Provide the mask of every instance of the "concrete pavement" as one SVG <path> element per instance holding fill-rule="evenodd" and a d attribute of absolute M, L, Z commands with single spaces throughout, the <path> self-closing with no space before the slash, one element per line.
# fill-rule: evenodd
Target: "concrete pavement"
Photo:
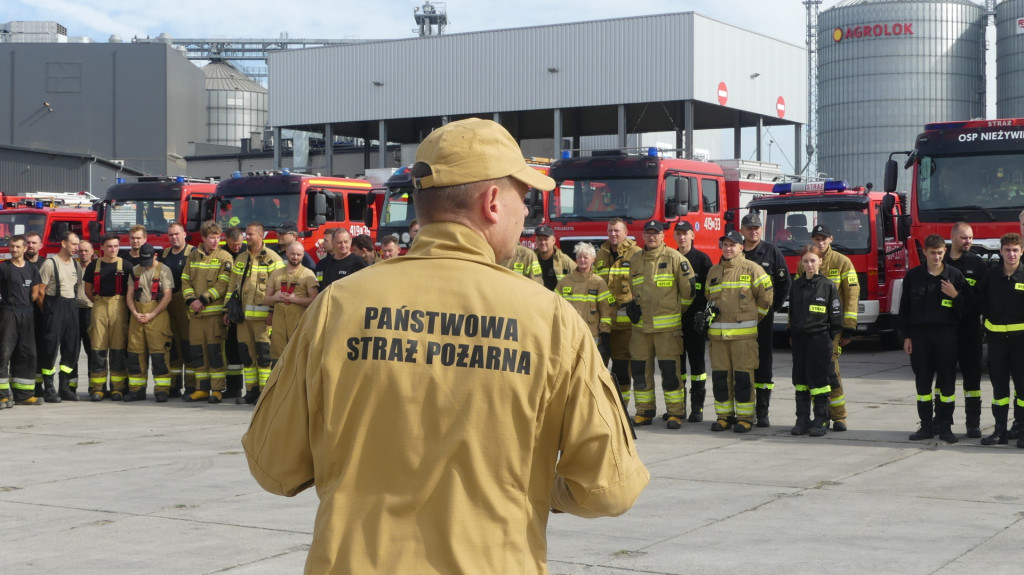
<path fill-rule="evenodd" d="M 984 447 L 969 439 L 953 445 L 906 440 L 917 424 L 912 380 L 907 358 L 902 352 L 878 352 L 872 342 L 857 342 L 842 357 L 851 431 L 818 438 L 789 436 L 794 410 L 788 350 L 777 350 L 771 427 L 744 435 L 709 432 L 710 420 L 669 432 L 661 421 L 638 431 L 640 452 L 652 475 L 652 482 L 632 510 L 620 518 L 589 520 L 554 514 L 549 521 L 549 567 L 552 574 L 620 575 L 632 573 L 683 574 L 750 572 L 762 575 L 790 573 L 1015 574 L 1024 569 L 1024 450 L 1012 446 Z M 204 574 L 208 573 L 255 574 L 301 573 L 318 501 L 310 491 L 290 500 L 264 493 L 249 476 L 239 441 L 252 409 L 228 404 L 140 403 L 88 403 L 83 392 L 81 402 L 0 411 L 0 531 L 6 544 L 0 558 L 0 573 Z M 990 386 L 984 379 L 983 433 L 991 432 Z M 962 393 L 958 392 L 955 432 L 963 433 Z"/>

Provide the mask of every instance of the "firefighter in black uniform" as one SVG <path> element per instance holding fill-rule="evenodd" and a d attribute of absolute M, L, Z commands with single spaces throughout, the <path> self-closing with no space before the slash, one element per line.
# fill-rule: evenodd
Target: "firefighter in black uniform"
<path fill-rule="evenodd" d="M 696 316 L 706 308 L 706 300 L 704 286 L 707 274 L 713 264 L 709 256 L 694 247 L 693 243 L 695 236 L 694 228 L 690 222 L 681 219 L 673 228 L 678 250 L 688 261 L 694 273 L 695 281 L 695 294 L 694 301 L 682 316 L 682 330 L 685 354 L 680 357 L 680 383 L 685 391 L 687 359 L 689 363 L 690 401 L 691 409 L 688 422 L 703 422 L 703 408 L 706 396 L 706 385 L 707 377 L 705 360 L 706 344 L 706 331 L 696 327 Z"/>
<path fill-rule="evenodd" d="M 921 421 L 919 430 L 908 437 L 913 441 L 931 439 L 937 434 L 941 440 L 951 443 L 959 441 L 951 429 L 955 403 L 956 349 L 956 331 L 962 316 L 970 307 L 970 294 L 964 276 L 956 269 L 943 263 L 946 249 L 944 239 L 935 233 L 926 238 L 924 248 L 926 263 L 909 270 L 904 280 L 897 326 L 905 336 L 904 351 L 910 355 L 917 389 L 917 409 Z M 933 397 L 933 379 L 938 395 Z"/>
<path fill-rule="evenodd" d="M 38 350 L 37 364 L 43 379 L 41 389 L 37 385 L 36 396 L 42 396 L 47 403 L 59 403 L 63 400 L 77 401 L 77 383 L 72 387 L 71 376 L 80 356 L 79 314 L 77 298 L 81 270 L 73 256 L 78 251 L 79 237 L 74 232 L 66 231 L 60 235 L 61 250 L 52 258 L 47 258 L 40 269 L 40 279 L 46 290 L 41 310 L 43 317 L 43 347 Z M 59 393 L 53 389 L 54 374 L 58 374 Z M 60 355 L 60 366 L 56 366 L 58 351 Z"/>
<path fill-rule="evenodd" d="M 951 246 L 943 262 L 959 270 L 965 277 L 971 297 L 971 305 L 962 318 L 957 329 L 957 359 L 962 377 L 966 418 L 967 438 L 980 438 L 981 387 L 982 339 L 980 315 L 980 284 L 990 268 L 980 256 L 971 251 L 974 231 L 967 222 L 959 222 L 953 225 L 951 233 Z"/>
<path fill-rule="evenodd" d="M 769 408 L 772 390 L 774 386 L 772 369 L 773 363 L 773 335 L 774 313 L 781 308 L 790 290 L 791 278 L 783 255 L 776 245 L 762 241 L 762 222 L 758 212 L 752 212 L 743 217 L 741 224 L 741 232 L 744 238 L 744 258 L 760 265 L 771 280 L 774 290 L 774 298 L 768 314 L 759 322 L 757 339 L 758 345 L 759 366 L 754 373 L 756 426 L 761 427 L 770 427 Z"/>
<path fill-rule="evenodd" d="M 1000 238 L 1002 265 L 989 271 L 982 282 L 981 295 L 981 307 L 988 344 L 988 368 L 993 389 L 992 410 L 995 421 L 994 433 L 980 441 L 983 445 L 1004 444 L 1008 443 L 1007 421 L 1010 402 L 1009 384 L 1012 377 L 1015 393 L 1013 429 L 1020 430 L 1024 422 L 1024 355 L 1021 351 L 1024 343 L 1024 267 L 1020 263 L 1024 240 L 1018 233 L 1007 233 Z M 1024 449 L 1024 438 L 1018 434 L 1016 446 Z"/>
<path fill-rule="evenodd" d="M 791 431 L 792 436 L 808 434 L 818 437 L 826 435 L 829 415 L 829 396 L 834 375 L 832 360 L 834 338 L 843 330 L 843 312 L 838 290 L 833 281 L 820 273 L 824 251 L 817 246 L 809 245 L 802 249 L 799 255 L 803 272 L 793 283 L 790 294 L 789 317 L 793 360 L 792 379 L 795 391 L 797 421 Z M 813 403 L 813 422 L 811 419 Z"/>

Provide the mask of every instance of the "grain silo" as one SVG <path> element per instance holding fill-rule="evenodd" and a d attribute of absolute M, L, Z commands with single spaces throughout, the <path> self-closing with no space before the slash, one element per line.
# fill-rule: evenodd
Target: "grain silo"
<path fill-rule="evenodd" d="M 985 116 L 985 19 L 983 6 L 964 0 L 844 0 L 820 14 L 818 22 L 818 169 L 833 177 L 859 184 L 873 182 L 880 188 L 885 160 L 892 151 L 912 149 L 915 137 L 928 122 L 966 120 Z"/>
<path fill-rule="evenodd" d="M 249 138 L 253 132 L 262 133 L 267 123 L 268 107 L 268 89 L 251 80 L 227 62 L 221 61 L 214 61 L 202 68 L 206 77 L 207 105 L 208 116 L 207 123 L 207 143 L 240 147 L 242 138 Z"/>
<path fill-rule="evenodd" d="M 997 117 L 1002 118 L 1024 118 L 1024 0 L 1005 0 L 996 6 L 997 58 L 996 62 L 997 82 Z"/>

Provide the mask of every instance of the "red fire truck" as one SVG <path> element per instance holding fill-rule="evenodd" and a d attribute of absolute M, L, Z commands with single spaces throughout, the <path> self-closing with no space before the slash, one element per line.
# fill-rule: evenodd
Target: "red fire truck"
<path fill-rule="evenodd" d="M 251 172 L 247 177 L 236 171 L 231 178 L 220 182 L 217 186 L 213 208 L 213 216 L 222 227 L 243 226 L 254 220 L 264 224 L 266 241 L 272 244 L 277 242 L 278 234 L 286 230 L 297 230 L 301 242 L 309 253 L 315 253 L 317 241 L 323 238 L 324 229 L 344 227 L 353 235 L 366 234 L 375 237 L 375 229 L 364 222 L 371 183 L 367 180 L 327 177 L 293 173 L 286 169 L 279 172 Z"/>
<path fill-rule="evenodd" d="M 36 232 L 41 235 L 43 244 L 40 254 L 44 257 L 57 253 L 61 247 L 58 239 L 61 233 L 69 230 L 84 238 L 85 233 L 95 221 L 97 215 L 92 209 L 84 207 L 63 207 L 62 203 L 52 200 L 46 201 L 29 198 L 22 198 L 13 202 L 9 195 L 0 213 L 0 260 L 10 259 L 9 240 L 12 235 L 23 235 L 28 232 Z"/>
<path fill-rule="evenodd" d="M 106 232 L 119 234 L 121 247 L 126 249 L 129 244 L 129 229 L 139 223 L 147 228 L 147 242 L 159 249 L 168 246 L 167 227 L 169 223 L 178 222 L 185 226 L 188 244 L 197 245 L 202 242 L 199 234 L 202 203 L 212 197 L 216 188 L 215 180 L 199 180 L 179 177 L 139 177 L 136 182 L 129 183 L 123 178 L 118 178 L 115 184 L 109 188 L 103 200 L 96 205 L 97 221 L 102 223 Z M 98 238 L 98 232 L 94 228 L 90 234 L 95 242 Z"/>
<path fill-rule="evenodd" d="M 640 239 L 644 222 L 653 219 L 668 223 L 686 220 L 692 224 L 696 233 L 695 246 L 716 261 L 720 255 L 718 238 L 735 223 L 739 210 L 754 193 L 764 191 L 764 181 L 760 173 L 750 172 L 751 167 L 774 168 L 773 174 L 781 175 L 774 164 L 729 160 L 710 162 L 660 157 L 657 148 L 648 148 L 645 155 L 631 155 L 622 150 L 594 151 L 590 157 L 565 158 L 552 164 L 549 175 L 559 184 L 547 200 L 545 223 L 553 228 L 563 250 L 570 251 L 576 242 L 585 241 L 598 245 L 607 239 L 607 221 L 614 217 L 624 218 L 630 236 Z M 666 242 L 675 248 L 674 236 L 666 233 Z"/>
<path fill-rule="evenodd" d="M 787 183 L 774 185 L 773 194 L 752 199 L 747 206 L 748 210 L 761 212 L 764 225 L 764 239 L 777 244 L 785 256 L 790 273 L 796 274 L 799 262 L 798 255 L 800 249 L 811 242 L 810 232 L 816 224 L 827 224 L 833 233 L 832 249 L 849 257 L 858 275 L 860 287 L 860 300 L 858 306 L 858 334 L 879 334 L 884 347 L 895 348 L 902 344 L 895 331 L 895 317 L 892 313 L 892 306 L 907 268 L 907 251 L 899 236 L 900 219 L 905 212 L 905 196 L 871 191 L 862 187 L 851 188 L 844 180 L 823 182 Z M 776 314 L 776 331 L 785 331 L 787 313 Z"/>
<path fill-rule="evenodd" d="M 926 124 L 925 131 L 918 136 L 906 162 L 904 168 L 913 168 L 909 216 L 910 266 L 919 265 L 923 260 L 923 240 L 932 233 L 948 239 L 953 222 L 962 221 L 970 222 L 974 233 L 973 249 L 987 259 L 998 259 L 999 239 L 1005 233 L 1019 231 L 1018 215 L 1024 208 L 1024 119 L 998 119 Z M 896 191 L 899 165 L 891 157 L 885 167 L 885 191 Z"/>

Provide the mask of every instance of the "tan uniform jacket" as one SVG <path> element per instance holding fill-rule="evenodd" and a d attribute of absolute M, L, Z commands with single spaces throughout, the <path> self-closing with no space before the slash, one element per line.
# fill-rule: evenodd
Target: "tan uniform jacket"
<path fill-rule="evenodd" d="M 148 303 L 154 300 L 152 296 L 153 278 L 157 274 L 158 288 L 162 299 L 164 289 L 169 289 L 173 290 L 174 284 L 174 280 L 170 268 L 158 261 L 150 268 L 146 268 L 140 265 L 134 267 L 132 273 L 134 278 L 138 278 L 138 282 L 134 297 L 138 303 Z"/>
<path fill-rule="evenodd" d="M 610 242 L 604 242 L 597 254 L 594 266 L 594 272 L 606 281 L 611 295 L 617 300 L 613 306 L 615 314 L 613 325 L 613 330 L 632 330 L 632 325 L 625 312 L 624 305 L 633 299 L 630 269 L 630 261 L 633 255 L 643 250 L 631 239 L 626 238 L 619 246 L 615 256 L 612 255 Z"/>
<path fill-rule="evenodd" d="M 314 485 L 320 500 L 305 573 L 426 573 L 546 573 L 546 525 L 550 507 L 585 517 L 617 515 L 629 509 L 650 478 L 639 459 L 617 391 L 582 320 L 567 302 L 542 286 L 529 284 L 495 263 L 493 251 L 477 233 L 457 223 L 425 224 L 407 255 L 382 262 L 333 285 L 315 300 L 267 383 L 243 442 L 252 475 L 269 492 L 290 496 Z"/>
<path fill-rule="evenodd" d="M 772 305 L 774 292 L 771 279 L 760 265 L 746 259 L 741 252 L 731 260 L 723 260 L 710 269 L 706 283 L 706 299 L 717 307 L 718 311 L 710 325 L 709 334 L 711 339 L 724 340 L 757 339 L 757 323 L 767 315 Z"/>
<path fill-rule="evenodd" d="M 571 304 L 583 319 L 589 328 L 592 336 L 596 336 L 600 333 L 610 333 L 612 325 L 614 311 L 612 305 L 615 300 L 611 295 L 604 280 L 591 271 L 585 275 L 576 270 L 558 282 L 554 291 Z"/>
<path fill-rule="evenodd" d="M 542 270 L 536 256 L 535 252 L 520 244 L 517 244 L 515 254 L 511 259 L 501 262 L 501 265 L 524 277 L 531 279 L 542 285 L 543 285 Z"/>
<path fill-rule="evenodd" d="M 843 312 L 843 328 L 855 330 L 857 326 L 860 288 L 856 271 L 850 259 L 846 256 L 837 252 L 830 247 L 823 256 L 819 273 L 832 280 L 838 289 Z M 798 277 L 802 277 L 803 271 L 802 262 L 798 267 Z"/>
<path fill-rule="evenodd" d="M 233 297 L 241 297 L 244 306 L 246 319 L 264 319 L 269 315 L 271 308 L 263 303 L 270 275 L 276 270 L 284 268 L 285 265 L 278 254 L 264 246 L 258 254 L 253 258 L 248 250 L 243 251 L 235 260 L 227 293 L 225 303 Z M 246 273 L 245 269 L 251 257 L 253 261 Z M 244 275 L 244 284 L 241 282 Z"/>
<path fill-rule="evenodd" d="M 286 265 L 277 269 L 270 274 L 268 286 L 274 286 L 278 291 L 282 291 L 287 287 L 294 296 L 302 298 L 309 297 L 311 288 L 319 289 L 319 284 L 313 271 L 301 265 L 295 273 L 289 273 Z M 307 306 L 289 305 L 278 303 L 274 305 L 275 315 L 285 311 L 295 312 L 301 314 Z"/>
<path fill-rule="evenodd" d="M 224 299 L 228 286 L 234 258 L 226 250 L 218 248 L 208 255 L 203 250 L 203 246 L 199 246 L 188 256 L 186 265 L 182 273 L 182 293 L 187 305 L 194 299 L 201 299 L 206 301 L 206 306 L 198 315 L 203 316 L 218 315 L 224 312 Z"/>
<path fill-rule="evenodd" d="M 633 296 L 643 309 L 641 323 L 635 325 L 642 328 L 644 333 L 650 333 L 680 331 L 682 327 L 682 315 L 694 300 L 695 275 L 687 259 L 677 251 L 664 244 L 656 249 L 637 252 L 631 257 L 630 268 Z"/>

